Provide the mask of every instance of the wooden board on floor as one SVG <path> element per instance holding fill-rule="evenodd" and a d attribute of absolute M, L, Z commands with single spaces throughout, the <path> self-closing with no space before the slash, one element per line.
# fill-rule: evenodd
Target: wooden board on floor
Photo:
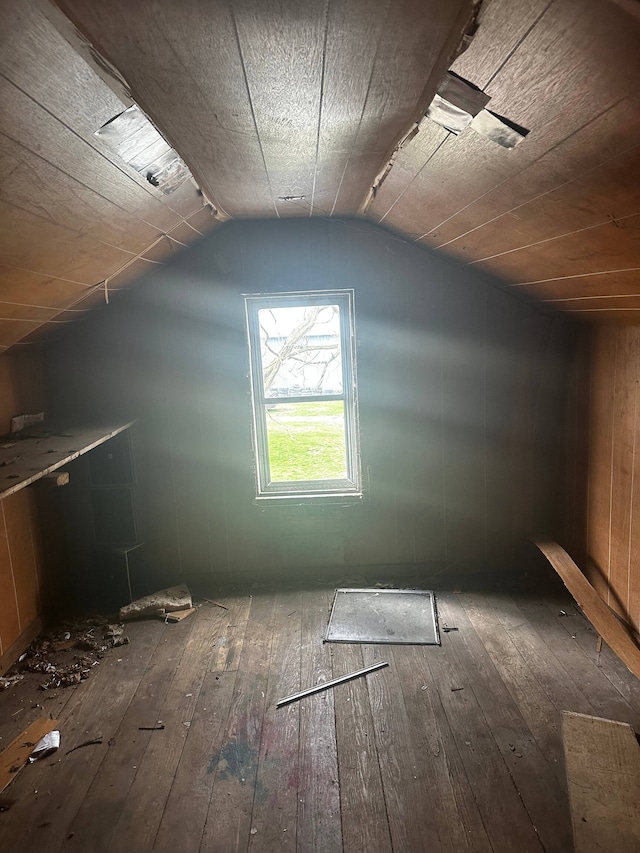
<path fill-rule="evenodd" d="M 333 691 L 336 717 L 336 732 L 343 827 L 343 839 L 344 853 L 356 853 L 363 850 L 379 853 L 391 853 L 392 848 L 389 827 L 386 821 L 380 820 L 380 815 L 385 813 L 385 804 L 381 776 L 381 770 L 376 752 L 371 706 L 365 677 L 356 679 L 337 686 Z M 332 648 L 333 658 L 333 677 L 337 677 L 363 668 L 362 652 L 357 645 L 343 644 L 334 644 Z"/>
<path fill-rule="evenodd" d="M 600 851 L 614 851 L 618 853 L 636 853 L 640 848 L 640 748 L 633 729 L 625 723 L 569 712 L 563 712 L 563 734 L 575 846 L 576 853 L 596 853 Z"/>
<path fill-rule="evenodd" d="M 44 718 L 36 720 L 32 723 L 5 748 L 0 755 L 0 791 L 4 790 L 11 782 L 26 763 L 36 744 L 47 734 L 55 729 L 59 721 Z"/>
<path fill-rule="evenodd" d="M 262 593 L 251 598 L 251 607 L 238 672 L 226 722 L 220 741 L 220 748 L 207 758 L 209 770 L 214 780 L 200 848 L 216 853 L 227 853 L 231 850 L 247 850 L 249 843 L 262 728 L 264 719 L 269 668 L 273 639 L 275 595 L 271 593 Z"/>
<path fill-rule="evenodd" d="M 334 690 L 327 689 L 300 703 L 300 722 L 298 768 L 298 832 L 299 848 L 317 853 L 342 853 L 342 837 L 335 727 Z M 331 679 L 331 645 L 323 643 L 330 604 L 329 595 L 323 591 L 319 607 L 316 593 L 304 592 L 302 606 L 302 633 L 300 682 L 302 689 Z"/>
<path fill-rule="evenodd" d="M 261 734 L 255 790 L 251 821 L 253 836 L 248 849 L 288 851 L 295 853 L 298 803 L 298 743 L 301 703 L 295 702 L 280 708 L 275 707 L 277 700 L 300 690 L 300 654 L 302 599 L 301 592 L 284 592 L 277 595 L 274 628 L 274 636 L 266 695 L 266 706 Z"/>

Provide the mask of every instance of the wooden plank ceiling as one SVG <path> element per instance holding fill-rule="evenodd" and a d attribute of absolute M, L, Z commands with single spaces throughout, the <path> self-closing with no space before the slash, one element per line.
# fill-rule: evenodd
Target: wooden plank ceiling
<path fill-rule="evenodd" d="M 42 339 L 106 298 L 104 291 L 122 287 L 229 216 L 350 215 L 364 211 L 370 190 L 400 140 L 422 116 L 454 54 L 471 15 L 472 0 L 155 0 L 57 0 L 4 0 L 0 6 L 0 170 L 0 348 Z M 468 50 L 453 63 L 453 70 L 491 95 L 489 108 L 531 130 L 517 149 L 504 149 L 467 129 L 457 138 L 428 120 L 401 150 L 365 214 L 430 247 L 436 247 L 498 277 L 518 293 L 589 319 L 640 319 L 640 195 L 640 50 L 640 19 L 637 0 L 483 0 L 478 30 Z M 112 153 L 93 132 L 132 103 L 137 102 L 188 164 L 202 193 L 190 182 L 166 196 Z"/>
<path fill-rule="evenodd" d="M 405 232 L 421 244 L 440 249 L 499 278 L 522 296 L 545 300 L 549 307 L 578 314 L 583 319 L 640 321 L 640 3 L 618 0 L 493 0 L 483 6 L 478 31 L 469 49 L 453 63 L 453 70 L 492 96 L 487 108 L 531 130 L 523 143 L 509 151 L 468 129 L 456 137 L 426 119 L 419 134 L 403 149 L 369 209 L 370 217 Z"/>

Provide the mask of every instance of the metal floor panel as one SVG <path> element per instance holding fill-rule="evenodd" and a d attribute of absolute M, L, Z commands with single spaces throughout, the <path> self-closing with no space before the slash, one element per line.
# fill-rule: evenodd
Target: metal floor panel
<path fill-rule="evenodd" d="M 421 590 L 379 589 L 358 589 L 340 588 L 336 590 L 325 641 L 329 642 L 407 644 L 440 644 L 434 592 Z"/>

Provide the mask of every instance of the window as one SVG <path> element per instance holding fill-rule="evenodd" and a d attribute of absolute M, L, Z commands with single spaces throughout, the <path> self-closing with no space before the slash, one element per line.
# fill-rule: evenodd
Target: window
<path fill-rule="evenodd" d="M 360 483 L 354 350 L 353 290 L 246 296 L 246 305 L 258 498 L 285 498 L 360 497 Z"/>

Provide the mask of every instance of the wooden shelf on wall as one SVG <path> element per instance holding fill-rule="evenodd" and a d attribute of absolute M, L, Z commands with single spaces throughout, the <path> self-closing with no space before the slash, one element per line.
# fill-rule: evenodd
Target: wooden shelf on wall
<path fill-rule="evenodd" d="M 0 442 L 0 500 L 35 482 L 103 443 L 132 426 L 133 421 L 117 424 L 93 424 L 63 429 L 48 429 L 39 435 L 23 438 L 17 437 L 8 437 Z"/>

